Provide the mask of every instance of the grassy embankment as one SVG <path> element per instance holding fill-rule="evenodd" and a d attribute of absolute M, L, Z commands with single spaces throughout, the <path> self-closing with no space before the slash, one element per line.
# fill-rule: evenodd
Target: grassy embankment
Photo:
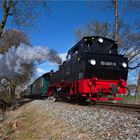
<path fill-rule="evenodd" d="M 4 123 L 0 123 L 0 139 L 15 140 L 33 140 L 45 139 L 50 140 L 63 139 L 65 138 L 66 140 L 67 135 L 71 134 L 75 134 L 77 130 L 64 131 L 70 129 L 69 125 L 64 122 L 65 121 L 60 120 L 59 116 L 58 115 L 58 119 L 53 119 L 51 115 L 45 109 L 44 103 L 38 103 L 38 101 L 34 101 L 30 103 L 28 103 L 17 109 L 6 113 L 7 118 Z"/>
<path fill-rule="evenodd" d="M 126 97 L 122 97 L 122 101 L 117 101 L 120 103 L 134 104 L 140 104 L 140 96 L 137 97 L 137 100 L 135 96 L 129 95 L 129 96 L 125 98 Z"/>

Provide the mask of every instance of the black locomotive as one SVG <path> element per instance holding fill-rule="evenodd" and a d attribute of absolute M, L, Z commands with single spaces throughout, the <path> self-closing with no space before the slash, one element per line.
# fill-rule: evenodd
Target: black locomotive
<path fill-rule="evenodd" d="M 128 72 L 128 62 L 127 58 L 122 55 L 118 54 L 118 46 L 116 42 L 110 39 L 104 37 L 96 36 L 89 36 L 83 38 L 74 46 L 68 51 L 67 60 L 63 62 L 63 64 L 59 66 L 59 67 L 58 71 L 54 72 L 51 71 L 50 74 L 51 75 L 48 88 L 46 90 L 46 96 L 53 96 L 54 98 L 58 97 L 60 98 L 81 99 L 94 101 L 97 100 L 121 100 L 121 98 L 116 96 L 120 94 L 126 95 L 126 84 Z"/>

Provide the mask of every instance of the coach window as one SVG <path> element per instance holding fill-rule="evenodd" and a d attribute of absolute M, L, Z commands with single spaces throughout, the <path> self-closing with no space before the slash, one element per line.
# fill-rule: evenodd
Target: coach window
<path fill-rule="evenodd" d="M 41 87 L 43 87 L 43 82 L 44 80 L 42 76 Z"/>

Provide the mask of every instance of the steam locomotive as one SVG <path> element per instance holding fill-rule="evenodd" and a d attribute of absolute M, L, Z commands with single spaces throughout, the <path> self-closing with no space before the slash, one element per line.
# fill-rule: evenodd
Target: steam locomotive
<path fill-rule="evenodd" d="M 127 91 L 126 87 L 127 83 L 126 84 L 128 72 L 128 59 L 122 55 L 118 54 L 118 46 L 116 42 L 110 39 L 104 37 L 98 36 L 87 36 L 89 37 L 84 37 L 74 46 L 69 50 L 66 59 L 56 72 L 51 71 L 51 72 L 45 74 L 38 79 L 31 85 L 30 85 L 26 94 L 33 97 L 38 96 L 42 96 L 53 97 L 53 99 L 66 98 L 72 100 L 87 100 L 91 101 L 102 100 L 119 100 L 123 99 L 118 95 L 126 95 L 126 91 Z"/>

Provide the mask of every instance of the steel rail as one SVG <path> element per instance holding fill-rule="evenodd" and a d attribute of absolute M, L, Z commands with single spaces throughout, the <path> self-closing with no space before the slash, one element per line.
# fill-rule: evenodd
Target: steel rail
<path fill-rule="evenodd" d="M 108 106 L 117 107 L 129 109 L 131 109 L 137 112 L 140 112 L 140 104 L 131 104 L 117 103 L 103 102 L 96 102 L 96 105 Z"/>

